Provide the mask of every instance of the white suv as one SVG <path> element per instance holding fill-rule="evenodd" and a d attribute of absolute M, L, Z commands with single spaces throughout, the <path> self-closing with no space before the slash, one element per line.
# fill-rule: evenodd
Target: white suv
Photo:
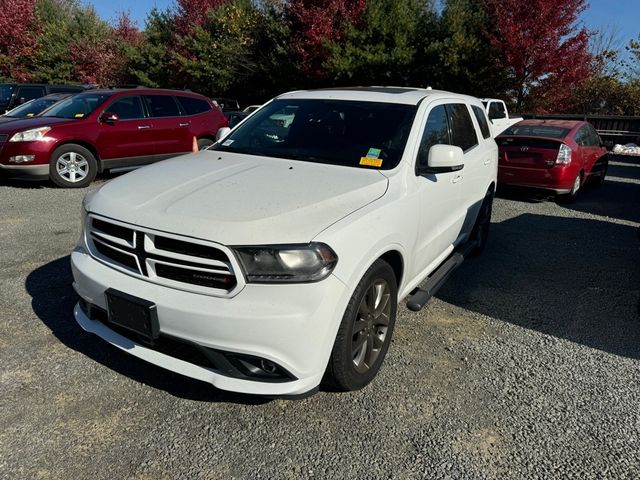
<path fill-rule="evenodd" d="M 208 382 L 222 389 L 271 396 L 294 396 L 314 392 L 324 378 L 342 391 L 361 388 L 372 380 L 381 366 L 391 340 L 399 300 L 409 297 L 408 307 L 418 311 L 468 253 L 479 253 L 486 243 L 497 171 L 497 151 L 482 104 L 476 98 L 433 90 L 405 88 L 347 88 L 286 93 L 267 103 L 208 150 L 152 165 L 108 182 L 85 197 L 83 235 L 71 258 L 76 290 L 81 298 L 73 313 L 81 326 L 128 353 L 175 372 Z"/>

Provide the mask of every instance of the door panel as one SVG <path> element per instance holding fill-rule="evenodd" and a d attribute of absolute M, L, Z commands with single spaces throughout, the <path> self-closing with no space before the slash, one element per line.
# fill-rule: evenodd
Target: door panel
<path fill-rule="evenodd" d="M 460 191 L 464 176 L 463 171 L 416 176 L 414 180 L 419 204 L 419 218 L 418 237 L 416 241 L 416 262 L 414 266 L 413 276 L 418 275 L 442 254 L 456 239 L 461 229 L 464 218 L 464 210 L 461 206 Z M 422 127 L 423 132 L 416 161 L 419 164 L 426 164 L 431 146 L 439 144 L 451 144 L 451 138 L 446 109 L 442 101 L 434 104 L 427 112 Z"/>
<path fill-rule="evenodd" d="M 118 115 L 119 120 L 110 123 L 102 122 L 98 123 L 99 133 L 97 143 L 98 151 L 102 160 L 106 161 L 125 158 L 147 157 L 148 162 L 152 162 L 155 149 L 152 134 L 152 123 L 146 116 L 144 111 L 141 97 L 136 95 L 117 99 L 108 105 L 103 111 Z"/>
<path fill-rule="evenodd" d="M 153 121 L 153 128 L 152 135 L 155 146 L 155 153 L 160 156 L 170 154 L 184 153 L 192 151 L 193 139 L 190 129 L 191 119 L 188 117 L 181 117 L 179 108 L 173 96 L 169 95 L 147 95 L 145 97 L 150 114 Z"/>

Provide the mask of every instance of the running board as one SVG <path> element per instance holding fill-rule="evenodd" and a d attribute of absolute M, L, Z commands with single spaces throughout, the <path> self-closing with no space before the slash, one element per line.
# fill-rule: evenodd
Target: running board
<path fill-rule="evenodd" d="M 436 293 L 449 277 L 464 261 L 469 254 L 476 246 L 476 241 L 468 242 L 455 252 L 432 273 L 427 279 L 423 288 L 418 288 L 413 291 L 407 302 L 407 307 L 414 312 L 420 311 L 426 304 L 432 296 Z"/>

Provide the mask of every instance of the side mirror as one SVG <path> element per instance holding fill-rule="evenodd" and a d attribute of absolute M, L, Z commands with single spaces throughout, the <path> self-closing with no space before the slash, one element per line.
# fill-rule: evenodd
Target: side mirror
<path fill-rule="evenodd" d="M 458 171 L 464 169 L 464 153 L 460 147 L 440 144 L 432 146 L 429 151 L 427 165 L 418 165 L 415 172 L 419 175 L 426 174 L 434 174 Z"/>
<path fill-rule="evenodd" d="M 231 129 L 228 127 L 222 127 L 217 131 L 216 136 L 216 141 L 219 141 L 225 137 L 230 133 Z"/>
<path fill-rule="evenodd" d="M 100 117 L 100 121 L 104 123 L 114 123 L 118 121 L 120 117 L 116 114 L 111 112 L 104 112 Z"/>

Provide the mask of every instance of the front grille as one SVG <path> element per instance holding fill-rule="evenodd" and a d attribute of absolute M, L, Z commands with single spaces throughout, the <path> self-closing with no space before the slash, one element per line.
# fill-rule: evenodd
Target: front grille
<path fill-rule="evenodd" d="M 153 282 L 200 293 L 217 294 L 229 294 L 238 284 L 230 257 L 224 250 L 212 244 L 184 238 L 176 238 L 167 234 L 134 228 L 118 222 L 92 216 L 88 220 L 86 237 L 90 252 L 95 258 L 113 267 L 144 278 Z"/>

